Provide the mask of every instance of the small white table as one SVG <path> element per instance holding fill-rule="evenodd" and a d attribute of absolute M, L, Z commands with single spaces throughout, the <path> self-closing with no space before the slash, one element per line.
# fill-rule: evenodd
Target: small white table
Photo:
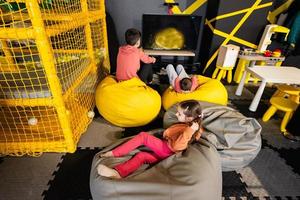
<path fill-rule="evenodd" d="M 267 82 L 271 83 L 292 84 L 300 84 L 300 69 L 293 67 L 283 66 L 279 67 L 275 66 L 254 66 L 252 67 L 247 67 L 243 74 L 242 78 L 240 82 L 236 91 L 235 95 L 240 96 L 241 96 L 245 82 L 246 77 L 247 73 L 249 73 L 256 77 L 260 79 L 261 81 L 260 85 L 256 93 L 254 98 L 251 103 L 249 110 L 255 112 L 257 109 L 259 103 Z"/>

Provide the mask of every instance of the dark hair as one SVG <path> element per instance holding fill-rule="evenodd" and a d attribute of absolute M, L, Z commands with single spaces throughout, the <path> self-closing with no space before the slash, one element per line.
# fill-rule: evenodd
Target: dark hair
<path fill-rule="evenodd" d="M 186 117 L 192 117 L 193 119 L 190 123 L 189 121 L 190 126 L 193 122 L 195 122 L 199 124 L 199 128 L 193 135 L 189 143 L 194 142 L 196 138 L 196 134 L 201 128 L 203 116 L 202 110 L 201 106 L 199 102 L 195 100 L 187 100 L 179 103 L 179 107 L 183 110 L 183 115 L 184 113 Z"/>
<path fill-rule="evenodd" d="M 128 29 L 125 33 L 125 39 L 127 44 L 132 46 L 136 44 L 137 42 L 141 37 L 141 32 L 139 30 L 132 28 Z"/>
<path fill-rule="evenodd" d="M 181 79 L 179 83 L 180 85 L 181 90 L 185 91 L 189 91 L 191 89 L 192 85 L 192 80 L 191 79 L 186 77 L 186 78 Z"/>

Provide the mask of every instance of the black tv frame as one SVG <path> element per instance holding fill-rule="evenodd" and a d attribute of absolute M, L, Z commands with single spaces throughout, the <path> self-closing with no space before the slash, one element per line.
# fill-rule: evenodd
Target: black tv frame
<path fill-rule="evenodd" d="M 164 14 L 150 13 L 146 13 L 142 15 L 142 38 L 144 34 L 144 16 L 147 15 L 147 16 L 151 15 L 165 17 L 179 17 L 177 18 L 189 16 L 190 17 L 195 17 L 200 18 L 199 32 L 198 33 L 196 48 L 194 49 L 188 49 L 191 51 L 195 53 L 195 56 L 193 60 L 195 62 L 199 57 L 199 53 L 201 45 L 202 35 L 204 26 L 203 25 L 204 21 L 203 16 L 195 15 L 175 15 L 177 14 L 171 15 Z M 142 41 L 143 48 L 148 49 L 154 50 L 155 52 L 155 49 L 147 48 L 145 48 L 144 43 L 145 42 L 143 38 Z M 162 50 L 163 51 L 170 51 L 166 49 L 167 50 Z M 183 51 L 181 50 L 176 50 L 175 51 Z M 173 48 L 172 52 L 173 51 L 175 50 Z M 188 50 L 187 49 L 183 49 L 186 50 Z M 161 51 L 161 48 L 160 50 Z"/>

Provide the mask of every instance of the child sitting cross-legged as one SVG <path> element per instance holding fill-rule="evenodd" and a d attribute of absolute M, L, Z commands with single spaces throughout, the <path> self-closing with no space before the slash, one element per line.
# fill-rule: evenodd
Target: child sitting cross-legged
<path fill-rule="evenodd" d="M 117 165 L 112 168 L 99 164 L 97 168 L 98 174 L 102 176 L 117 179 L 126 177 L 137 170 L 142 165 L 146 163 L 149 164 L 154 164 L 178 152 L 180 152 L 186 149 L 190 143 L 200 138 L 202 131 L 201 124 L 203 115 L 201 107 L 198 101 L 192 100 L 188 100 L 180 103 L 178 106 L 176 115 L 179 123 L 173 125 L 163 132 L 163 139 L 160 139 L 146 132 L 142 132 L 123 144 L 122 144 L 111 151 L 101 154 L 101 157 L 120 157 L 143 145 L 149 148 L 152 152 L 140 152 L 135 155 L 129 160 L 123 163 Z"/>

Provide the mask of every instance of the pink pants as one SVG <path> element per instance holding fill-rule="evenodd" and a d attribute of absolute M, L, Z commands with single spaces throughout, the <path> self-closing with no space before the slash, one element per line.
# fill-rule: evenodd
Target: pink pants
<path fill-rule="evenodd" d="M 142 132 L 137 135 L 125 143 L 112 150 L 114 157 L 120 157 L 127 154 L 131 151 L 142 145 L 146 146 L 152 150 L 152 152 L 141 152 L 137 153 L 134 157 L 129 160 L 114 167 L 115 170 L 117 170 L 121 177 L 125 177 L 137 170 L 139 167 L 145 163 L 152 164 L 150 163 L 155 163 L 164 159 L 175 153 L 169 148 L 166 140 L 162 140 L 146 132 Z"/>

